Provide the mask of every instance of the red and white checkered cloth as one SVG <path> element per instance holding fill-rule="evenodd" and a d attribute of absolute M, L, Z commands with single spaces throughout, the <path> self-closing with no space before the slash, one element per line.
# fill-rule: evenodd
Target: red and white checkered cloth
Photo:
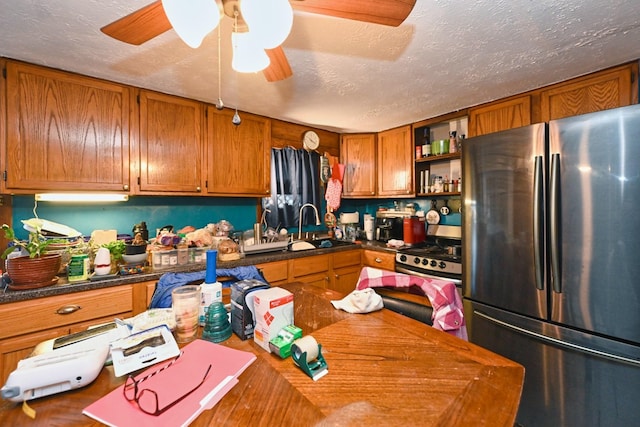
<path fill-rule="evenodd" d="M 383 287 L 408 287 L 415 285 L 421 288 L 424 293 L 429 299 L 433 308 L 433 327 L 468 341 L 463 311 L 462 301 L 453 282 L 435 279 L 425 278 L 368 267 L 363 267 L 355 289 L 361 290 L 366 288 Z"/>

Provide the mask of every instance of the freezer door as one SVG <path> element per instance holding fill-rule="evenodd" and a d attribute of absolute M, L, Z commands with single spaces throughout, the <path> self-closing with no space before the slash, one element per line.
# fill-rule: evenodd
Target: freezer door
<path fill-rule="evenodd" d="M 466 297 L 539 318 L 545 318 L 547 314 L 547 302 L 545 286 L 544 232 L 544 177 L 546 169 L 544 162 L 546 139 L 546 124 L 529 126 L 468 139 L 463 145 L 463 242 L 463 292 Z"/>
<path fill-rule="evenodd" d="M 525 427 L 548 426 L 582 427 L 625 426 L 637 425 L 640 418 L 640 347 L 626 344 L 579 332 L 465 300 L 465 314 L 469 320 L 468 327 L 470 341 L 521 364 L 525 367 L 525 379 L 518 414 L 516 418 L 517 424 Z"/>
<path fill-rule="evenodd" d="M 640 248 L 640 105 L 622 108 L 550 122 L 550 181 L 549 194 L 552 301 L 551 320 L 586 330 L 640 344 L 640 263 L 638 259 Z"/>

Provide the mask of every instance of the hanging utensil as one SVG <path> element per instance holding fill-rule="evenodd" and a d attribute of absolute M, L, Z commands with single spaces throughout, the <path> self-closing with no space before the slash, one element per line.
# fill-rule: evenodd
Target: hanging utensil
<path fill-rule="evenodd" d="M 446 200 L 445 199 L 444 204 L 445 205 L 440 208 L 440 212 L 441 214 L 446 216 L 447 215 L 450 213 L 450 209 L 448 206 L 448 200 Z"/>
<path fill-rule="evenodd" d="M 432 225 L 437 224 L 440 222 L 440 215 L 436 209 L 436 201 L 432 199 L 431 204 L 431 209 L 427 212 L 425 216 L 427 223 Z"/>

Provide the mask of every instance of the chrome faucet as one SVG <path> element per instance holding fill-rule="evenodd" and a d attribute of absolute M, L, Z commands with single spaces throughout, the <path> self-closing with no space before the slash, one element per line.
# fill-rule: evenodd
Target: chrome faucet
<path fill-rule="evenodd" d="M 262 214 L 260 224 L 263 225 L 267 225 L 267 223 L 265 221 L 266 217 L 265 219 L 267 213 L 271 213 L 271 210 L 267 208 L 265 208 Z"/>
<path fill-rule="evenodd" d="M 301 231 L 302 229 L 302 213 L 305 207 L 312 207 L 315 213 L 316 219 L 316 225 L 321 225 L 319 214 L 317 209 L 314 205 L 310 203 L 307 203 L 302 206 L 301 207 L 299 213 L 299 222 L 298 239 L 300 240 L 302 237 Z"/>

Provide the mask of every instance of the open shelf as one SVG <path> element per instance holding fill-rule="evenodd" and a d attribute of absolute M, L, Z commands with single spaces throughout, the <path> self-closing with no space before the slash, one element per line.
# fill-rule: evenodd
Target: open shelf
<path fill-rule="evenodd" d="M 437 192 L 421 193 L 417 193 L 418 198 L 419 197 L 424 197 L 435 198 L 445 196 L 460 196 L 461 194 L 462 193 L 455 191 L 457 192 Z"/>
<path fill-rule="evenodd" d="M 456 152 L 458 153 L 453 153 L 423 157 L 415 160 L 417 164 L 418 163 L 429 162 L 440 161 L 444 161 L 448 160 L 457 159 L 461 157 L 461 153 Z"/>

